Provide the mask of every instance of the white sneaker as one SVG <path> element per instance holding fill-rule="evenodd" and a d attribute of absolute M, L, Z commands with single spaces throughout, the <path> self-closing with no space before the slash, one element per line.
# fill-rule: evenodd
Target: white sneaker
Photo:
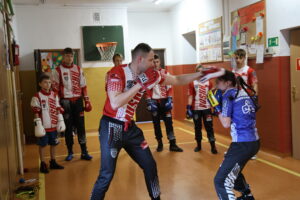
<path fill-rule="evenodd" d="M 252 160 L 256 160 L 257 158 L 257 156 L 255 155 L 250 159 Z"/>

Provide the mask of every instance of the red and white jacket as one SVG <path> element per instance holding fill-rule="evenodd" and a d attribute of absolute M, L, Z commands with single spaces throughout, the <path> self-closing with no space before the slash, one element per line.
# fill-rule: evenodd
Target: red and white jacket
<path fill-rule="evenodd" d="M 146 98 L 149 98 L 157 100 L 162 99 L 169 98 L 167 97 L 172 96 L 173 89 L 171 85 L 164 85 L 158 84 L 154 86 L 153 89 L 146 93 Z M 164 69 L 161 68 L 157 71 L 160 71 L 161 74 L 170 74 Z"/>
<path fill-rule="evenodd" d="M 107 92 L 111 91 L 124 92 L 128 91 L 131 88 L 136 84 L 136 78 L 129 67 L 129 65 L 122 65 L 114 67 L 107 73 L 106 78 L 106 90 Z M 124 122 L 129 122 L 131 121 L 136 110 L 137 106 L 141 99 L 145 91 L 144 89 L 140 89 L 140 91 L 126 104 L 119 108 L 115 110 L 111 107 L 110 99 L 109 99 L 108 95 L 107 95 L 103 113 L 105 115 Z M 161 83 L 165 80 L 163 74 L 160 83 Z"/>
<path fill-rule="evenodd" d="M 241 76 L 248 85 L 252 87 L 258 82 L 256 73 L 254 69 L 249 67 L 250 66 L 245 65 L 245 66 L 239 69 L 233 69 L 232 72 L 235 73 L 236 76 Z"/>
<path fill-rule="evenodd" d="M 82 95 L 87 96 L 85 95 L 86 91 L 86 81 L 82 68 L 74 64 L 70 66 L 67 66 L 63 64 L 61 64 L 53 71 L 52 80 L 52 87 L 54 91 L 58 93 L 61 98 L 72 99 L 80 98 Z"/>
<path fill-rule="evenodd" d="M 207 81 L 204 83 L 199 82 L 201 81 L 195 80 L 189 84 L 188 92 L 188 96 L 193 96 L 192 109 L 195 110 L 201 110 L 210 109 L 211 107 L 207 97 L 208 93 L 209 90 L 212 89 L 213 84 L 209 81 Z"/>
<path fill-rule="evenodd" d="M 42 90 L 38 92 L 32 97 L 31 103 L 31 107 L 34 113 L 39 115 L 42 121 L 43 126 L 47 132 L 57 131 L 56 130 L 58 119 L 58 111 L 60 111 L 60 113 L 63 113 L 63 110 L 59 103 L 59 99 L 57 95 L 54 91 L 50 91 L 49 93 L 43 90 Z"/>

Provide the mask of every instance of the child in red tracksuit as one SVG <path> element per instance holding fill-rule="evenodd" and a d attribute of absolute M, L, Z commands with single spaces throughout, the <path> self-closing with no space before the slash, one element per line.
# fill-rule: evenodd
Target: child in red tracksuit
<path fill-rule="evenodd" d="M 254 96 L 257 102 L 258 102 L 258 81 L 256 73 L 256 71 L 252 68 L 247 65 L 246 64 L 246 51 L 243 49 L 237 49 L 234 53 L 236 64 L 236 68 L 232 70 L 236 77 L 241 77 L 245 82 L 248 85 L 254 90 L 255 94 L 253 94 L 253 92 L 249 90 L 248 89 L 249 94 L 254 95 Z M 252 159 L 256 159 L 257 158 L 256 155 L 252 157 Z"/>
<path fill-rule="evenodd" d="M 58 164 L 55 159 L 55 151 L 56 147 L 59 143 L 58 136 L 57 132 L 64 132 L 65 127 L 62 115 L 63 110 L 60 105 L 58 97 L 55 92 L 51 91 L 51 81 L 49 75 L 42 74 L 39 80 L 39 85 L 41 88 L 41 90 L 35 94 L 31 101 L 31 106 L 34 113 L 35 131 L 35 136 L 38 137 L 39 152 L 41 161 L 40 168 L 40 173 L 48 173 L 49 171 L 44 157 L 46 145 L 50 145 L 50 153 L 51 157 L 50 164 L 50 169 L 64 169 L 64 167 Z"/>
<path fill-rule="evenodd" d="M 187 117 L 188 119 L 193 118 L 194 124 L 195 133 L 195 137 L 197 145 L 193 151 L 198 152 L 201 150 L 202 132 L 202 119 L 204 124 L 207 134 L 208 139 L 211 145 L 211 151 L 213 154 L 217 154 L 217 150 L 215 145 L 215 141 L 213 125 L 213 120 L 210 103 L 208 102 L 207 95 L 209 90 L 212 89 L 212 84 L 209 80 L 203 83 L 198 80 L 195 80 L 189 84 L 188 93 Z M 198 65 L 196 68 L 196 71 L 199 71 L 202 66 Z"/>
<path fill-rule="evenodd" d="M 93 109 L 92 108 L 89 98 L 87 94 L 87 89 L 86 80 L 82 68 L 81 68 L 73 63 L 74 57 L 74 51 L 70 48 L 65 48 L 63 52 L 63 60 L 62 64 L 57 67 L 53 72 L 53 90 L 59 94 L 61 99 L 60 103 L 64 109 L 64 118 L 66 126 L 65 136 L 66 144 L 68 151 L 68 156 L 64 159 L 67 161 L 71 161 L 73 158 L 73 129 L 75 126 L 77 133 L 78 137 L 78 141 L 80 145 L 81 149 L 81 159 L 86 160 L 90 160 L 93 158 L 88 153 L 86 142 L 86 136 L 84 120 L 84 111 L 89 112 Z"/>
<path fill-rule="evenodd" d="M 163 151 L 162 133 L 160 123 L 160 119 L 162 118 L 165 124 L 168 139 L 170 143 L 169 150 L 175 152 L 183 152 L 183 149 L 177 146 L 173 126 L 172 113 L 171 111 L 173 107 L 172 92 L 172 85 L 163 85 L 157 84 L 150 90 L 146 93 L 147 103 L 147 111 L 151 112 L 155 133 L 156 138 L 158 142 L 157 153 Z M 168 74 L 165 69 L 161 69 L 161 64 L 159 56 L 155 54 L 154 57 L 154 64 L 156 69 L 164 74 Z"/>

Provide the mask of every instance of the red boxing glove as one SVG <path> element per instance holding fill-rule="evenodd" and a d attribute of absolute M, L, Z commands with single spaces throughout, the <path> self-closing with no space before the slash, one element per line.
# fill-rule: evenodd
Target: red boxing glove
<path fill-rule="evenodd" d="M 202 74 L 201 79 L 200 77 L 200 82 L 204 83 L 205 82 L 211 79 L 219 77 L 224 75 L 225 74 L 225 70 L 224 68 L 210 67 L 208 68 L 204 68 L 201 70 Z"/>
<path fill-rule="evenodd" d="M 137 81 L 142 87 L 144 89 L 147 91 L 147 90 L 151 90 L 154 86 L 160 82 L 162 77 L 161 76 L 159 72 L 152 67 L 150 67 L 144 72 L 138 75 Z"/>
<path fill-rule="evenodd" d="M 84 97 L 85 104 L 84 109 L 86 112 L 90 112 L 92 110 L 92 106 L 90 101 L 89 98 L 90 97 Z"/>

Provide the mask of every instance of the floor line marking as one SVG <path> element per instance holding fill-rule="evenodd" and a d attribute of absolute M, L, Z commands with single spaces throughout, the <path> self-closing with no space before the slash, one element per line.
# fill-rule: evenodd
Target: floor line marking
<path fill-rule="evenodd" d="M 45 185 L 45 174 L 40 172 L 39 173 L 39 184 L 40 182 L 39 187 L 39 200 L 46 200 Z M 40 160 L 37 162 L 39 162 L 38 164 L 40 168 Z"/>
<path fill-rule="evenodd" d="M 294 171 L 281 166 L 266 160 L 261 158 L 257 158 L 256 160 L 267 165 L 268 165 L 277 169 L 285 172 L 295 176 L 300 177 L 300 173 Z M 180 128 L 176 128 L 178 129 L 189 134 L 194 135 L 194 132 L 178 127 Z M 227 148 L 230 146 L 220 143 L 221 142 L 216 142 L 216 144 L 219 144 L 217 145 Z M 205 138 L 207 139 L 208 138 L 204 137 Z"/>

